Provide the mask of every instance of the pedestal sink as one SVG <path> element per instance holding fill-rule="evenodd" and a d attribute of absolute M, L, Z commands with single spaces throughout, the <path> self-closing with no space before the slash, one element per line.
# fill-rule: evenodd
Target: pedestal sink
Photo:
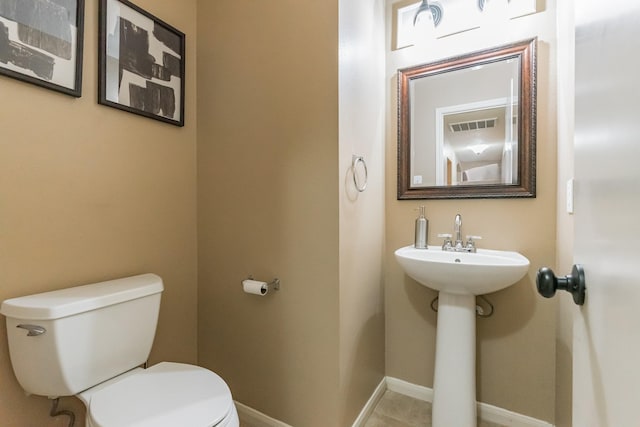
<path fill-rule="evenodd" d="M 519 281 L 527 272 L 530 264 L 527 258 L 516 252 L 479 249 L 474 253 L 444 251 L 438 246 L 430 246 L 426 249 L 415 249 L 412 245 L 398 249 L 395 253 L 396 259 L 403 268 L 405 273 L 424 286 L 439 291 L 438 305 L 432 422 L 432 427 L 476 427 L 475 328 L 476 311 L 475 296 L 494 292 L 505 288 Z"/>

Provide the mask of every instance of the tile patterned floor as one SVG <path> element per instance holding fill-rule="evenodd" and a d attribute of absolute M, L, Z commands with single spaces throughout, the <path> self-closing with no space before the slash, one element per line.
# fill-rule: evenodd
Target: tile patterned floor
<path fill-rule="evenodd" d="M 412 398 L 404 395 L 387 390 L 380 401 L 377 405 L 373 413 L 365 424 L 365 427 L 431 427 L 431 403 Z M 478 427 L 504 427 L 498 424 L 478 420 Z"/>
<path fill-rule="evenodd" d="M 364 427 L 431 427 L 431 403 L 412 398 L 398 393 L 387 390 L 377 405 L 374 411 L 366 423 Z M 505 427 L 498 424 L 478 420 L 478 427 Z M 241 422 L 239 427 L 253 427 L 245 422 Z"/>
<path fill-rule="evenodd" d="M 365 427 L 418 427 L 431 426 L 431 404 L 397 393 L 387 390 L 377 405 L 373 413 L 365 424 Z"/>

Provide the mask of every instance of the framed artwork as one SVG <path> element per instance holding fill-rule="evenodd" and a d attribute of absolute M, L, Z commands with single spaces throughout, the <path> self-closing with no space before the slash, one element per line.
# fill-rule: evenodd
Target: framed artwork
<path fill-rule="evenodd" d="M 99 22 L 99 103 L 136 114 L 179 126 L 184 126 L 185 58 L 185 34 L 126 0 L 100 0 Z"/>
<path fill-rule="evenodd" d="M 81 97 L 84 12 L 84 0 L 0 0 L 0 74 L 77 97 Z"/>

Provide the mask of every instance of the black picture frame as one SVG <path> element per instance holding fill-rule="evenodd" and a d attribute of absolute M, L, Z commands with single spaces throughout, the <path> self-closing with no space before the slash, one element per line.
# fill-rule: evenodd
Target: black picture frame
<path fill-rule="evenodd" d="M 127 0 L 100 0 L 99 13 L 99 76 L 98 103 L 104 105 L 178 126 L 184 126 L 185 62 L 185 34 Z"/>
<path fill-rule="evenodd" d="M 85 0 L 0 0 L 0 74 L 79 98 L 82 91 L 82 71 Z"/>

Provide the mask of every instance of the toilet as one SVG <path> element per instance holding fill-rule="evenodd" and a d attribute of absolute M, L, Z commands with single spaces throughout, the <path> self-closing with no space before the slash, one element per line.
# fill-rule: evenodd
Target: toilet
<path fill-rule="evenodd" d="M 86 405 L 86 427 L 173 427 L 178 426 L 201 427 L 239 427 L 239 420 L 229 387 L 217 374 L 204 368 L 183 363 L 163 362 L 144 368 L 153 343 L 156 329 L 163 285 L 162 279 L 153 273 L 10 299 L 3 302 L 0 311 L 6 318 L 8 341 L 11 361 L 17 380 L 27 393 L 56 398 L 63 396 L 76 396 Z"/>

